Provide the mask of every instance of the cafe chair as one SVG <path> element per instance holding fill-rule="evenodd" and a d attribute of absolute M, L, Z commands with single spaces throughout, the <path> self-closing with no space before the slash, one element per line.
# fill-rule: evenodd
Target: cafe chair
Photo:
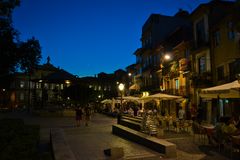
<path fill-rule="evenodd" d="M 192 125 L 193 139 L 194 143 L 195 141 L 195 136 L 198 135 L 198 141 L 201 142 L 205 143 L 206 134 L 204 130 L 200 125 L 199 123 L 195 122 L 193 122 Z"/>
<path fill-rule="evenodd" d="M 230 137 L 231 151 L 231 160 L 233 157 L 233 153 L 237 154 L 239 158 L 240 156 L 240 135 L 236 136 L 232 136 Z"/>

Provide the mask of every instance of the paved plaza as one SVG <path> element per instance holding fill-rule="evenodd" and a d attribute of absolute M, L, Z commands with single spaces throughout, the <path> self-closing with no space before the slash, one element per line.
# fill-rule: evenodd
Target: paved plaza
<path fill-rule="evenodd" d="M 7 117 L 24 118 L 26 124 L 40 124 L 41 128 L 40 133 L 40 144 L 49 144 L 50 128 L 63 128 L 65 133 L 65 137 L 68 143 L 76 158 L 76 159 L 81 160 L 110 159 L 110 157 L 104 155 L 104 150 L 110 148 L 118 147 L 123 148 L 124 154 L 123 159 L 167 159 L 162 155 L 145 147 L 112 134 L 111 129 L 112 124 L 116 124 L 116 119 L 108 117 L 104 115 L 95 113 L 92 118 L 89 126 L 85 126 L 82 123 L 80 127 L 75 127 L 75 121 L 74 117 L 39 117 L 26 114 L 13 113 L 9 114 L 0 114 L 1 117 Z M 175 136 L 171 136 L 167 137 L 167 140 L 176 144 L 177 146 L 177 160 L 214 160 L 216 159 L 221 160 L 228 160 L 224 154 L 217 151 L 217 149 L 206 145 L 199 144 L 193 141 L 192 135 L 178 133 L 182 135 Z"/>

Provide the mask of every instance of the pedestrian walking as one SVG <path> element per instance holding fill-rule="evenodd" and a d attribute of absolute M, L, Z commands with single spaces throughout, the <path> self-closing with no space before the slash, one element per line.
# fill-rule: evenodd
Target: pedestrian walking
<path fill-rule="evenodd" d="M 85 110 L 85 126 L 88 126 L 90 120 L 91 112 L 90 108 L 88 107 L 86 107 Z"/>
<path fill-rule="evenodd" d="M 75 110 L 76 118 L 76 125 L 78 128 L 81 124 L 82 117 L 83 113 L 81 108 L 79 107 L 78 106 Z"/>

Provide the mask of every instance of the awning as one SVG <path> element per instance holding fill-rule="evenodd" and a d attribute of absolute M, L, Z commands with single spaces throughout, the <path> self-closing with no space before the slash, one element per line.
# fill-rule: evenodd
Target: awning
<path fill-rule="evenodd" d="M 140 90 L 140 86 L 137 84 L 133 84 L 133 85 L 129 87 L 129 90 Z"/>
<path fill-rule="evenodd" d="M 205 98 L 240 98 L 240 91 L 237 89 L 240 89 L 240 84 L 237 80 L 230 83 L 227 83 L 225 84 L 212 87 L 208 88 L 202 89 L 200 93 L 200 97 Z"/>
<path fill-rule="evenodd" d="M 101 101 L 101 103 L 107 104 L 107 103 L 111 104 L 112 102 L 112 100 L 108 99 L 104 99 L 106 100 Z"/>
<path fill-rule="evenodd" d="M 141 103 L 141 101 L 139 97 L 129 96 L 124 96 L 126 97 L 121 97 L 126 101 L 134 101 L 140 103 Z"/>
<path fill-rule="evenodd" d="M 147 99 L 152 99 L 153 101 L 153 99 L 168 100 L 173 100 L 182 99 L 183 101 L 183 97 L 179 96 L 171 95 L 162 93 L 159 93 L 155 94 L 145 97 L 140 98 L 144 100 Z"/>
<path fill-rule="evenodd" d="M 200 90 L 202 91 L 200 92 L 209 93 L 224 93 L 229 92 L 230 89 L 233 89 L 240 88 L 240 85 L 237 80 L 230 83 L 227 83 L 225 84 L 212 87 Z"/>

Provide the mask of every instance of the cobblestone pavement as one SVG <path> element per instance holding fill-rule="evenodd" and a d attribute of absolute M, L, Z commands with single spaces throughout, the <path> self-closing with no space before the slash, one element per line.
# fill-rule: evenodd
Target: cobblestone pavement
<path fill-rule="evenodd" d="M 116 119 L 110 118 L 104 115 L 96 114 L 93 117 L 89 126 L 84 126 L 83 123 L 80 127 L 74 128 L 65 128 L 65 133 L 69 143 L 77 159 L 81 160 L 108 159 L 108 157 L 104 155 L 104 150 L 106 149 L 118 147 L 123 148 L 124 154 L 124 159 L 141 159 L 145 158 L 145 159 L 149 158 L 160 159 L 161 155 L 160 154 L 149 149 L 145 147 L 129 141 L 112 134 L 111 131 L 111 126 L 116 123 Z"/>
<path fill-rule="evenodd" d="M 39 117 L 33 116 L 26 114 L 12 113 L 10 114 L 0 114 L 0 118 L 23 118 L 26 124 L 39 124 L 41 128 L 40 131 L 40 139 L 41 143 L 48 143 L 50 138 L 50 128 L 57 128 L 59 127 L 64 129 L 66 138 L 77 160 L 96 160 L 109 159 L 111 158 L 104 155 L 104 150 L 109 148 L 116 147 L 122 147 L 124 151 L 124 159 L 150 159 L 148 160 L 155 159 L 162 159 L 160 154 L 145 147 L 116 136 L 111 133 L 111 128 L 112 124 L 116 123 L 116 119 L 108 117 L 104 115 L 99 114 L 95 114 L 87 127 L 82 124 L 80 127 L 75 127 L 75 117 Z"/>
<path fill-rule="evenodd" d="M 41 142 L 49 142 L 50 128 L 59 127 L 64 129 L 66 138 L 73 152 L 78 160 L 82 160 L 109 159 L 109 158 L 105 156 L 103 150 L 114 147 L 122 147 L 124 151 L 124 159 L 142 159 L 146 160 L 159 159 L 165 159 L 160 154 L 145 147 L 129 141 L 112 134 L 111 131 L 111 126 L 116 123 L 116 119 L 107 117 L 104 115 L 99 114 L 95 114 L 92 118 L 88 127 L 83 124 L 79 127 L 75 127 L 75 121 L 74 117 L 41 117 L 31 116 L 27 114 L 19 114 L 14 113 L 10 114 L 0 114 L 0 117 L 9 117 L 24 118 L 25 123 L 34 124 L 40 124 L 41 128 L 40 132 Z M 214 148 L 207 145 L 193 141 L 192 135 L 180 133 L 176 135 L 172 134 L 171 136 L 166 136 L 167 140 L 177 145 L 177 160 L 229 160 L 226 155 L 230 155 L 229 151 L 225 151 L 220 153 L 217 148 Z"/>

